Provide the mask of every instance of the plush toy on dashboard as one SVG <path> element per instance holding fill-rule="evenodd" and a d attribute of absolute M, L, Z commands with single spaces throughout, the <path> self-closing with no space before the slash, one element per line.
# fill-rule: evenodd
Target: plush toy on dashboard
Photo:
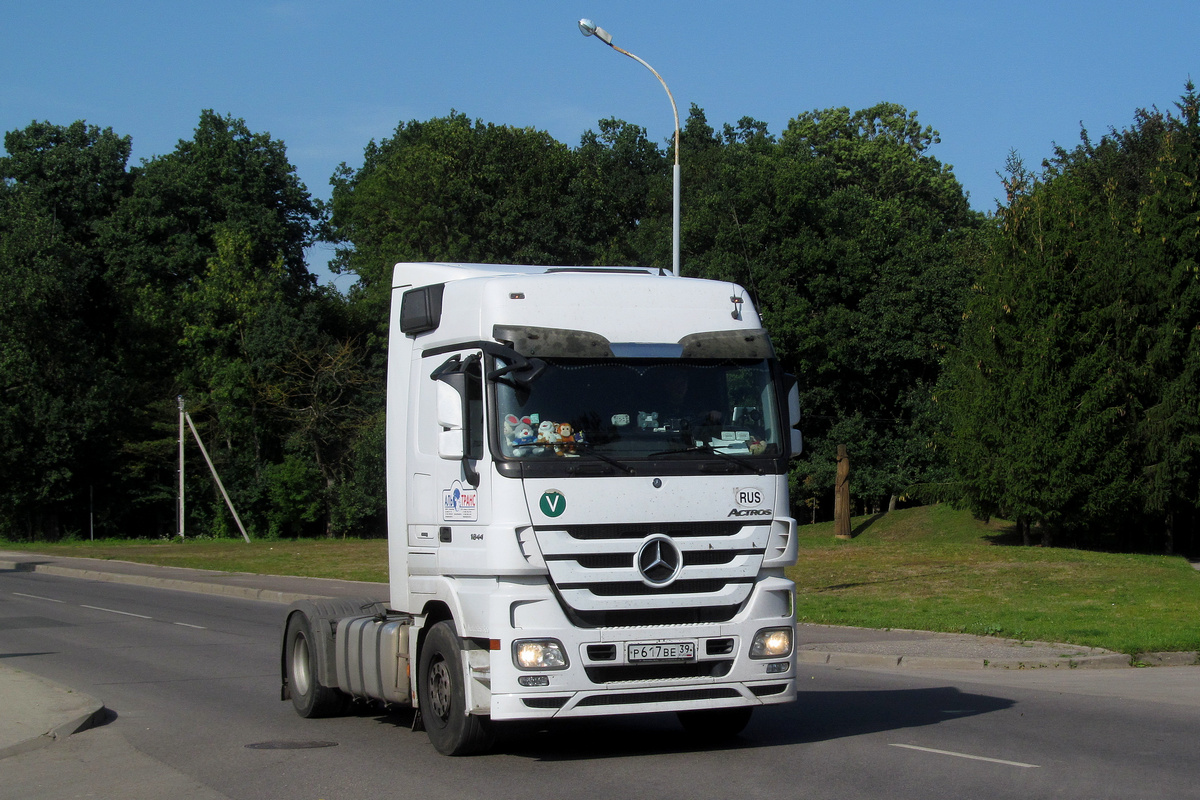
<path fill-rule="evenodd" d="M 529 417 L 518 418 L 514 415 L 507 415 L 504 421 L 505 437 L 510 449 L 516 450 L 519 448 L 524 449 L 536 442 L 536 435 Z"/>
<path fill-rule="evenodd" d="M 555 446 L 555 454 L 561 456 L 575 454 L 575 438 L 572 426 L 568 423 L 558 423 L 555 427 L 555 433 L 559 441 Z"/>
<path fill-rule="evenodd" d="M 543 446 L 542 453 L 546 453 L 555 452 L 553 447 L 558 441 L 557 426 L 554 422 L 547 420 L 542 420 L 539 424 L 537 430 L 536 443 Z"/>

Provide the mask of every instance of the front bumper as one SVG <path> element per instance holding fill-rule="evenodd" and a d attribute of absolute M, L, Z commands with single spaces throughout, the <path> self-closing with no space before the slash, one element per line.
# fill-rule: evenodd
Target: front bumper
<path fill-rule="evenodd" d="M 795 584 L 779 576 L 762 576 L 756 582 L 750 598 L 738 614 L 728 622 L 636 627 L 579 628 L 572 625 L 547 585 L 502 585 L 492 600 L 490 657 L 486 669 L 474 669 L 475 686 L 490 691 L 490 714 L 495 721 L 710 709 L 785 703 L 795 699 L 795 649 L 783 658 L 751 659 L 748 651 L 756 633 L 765 628 L 794 627 L 791 598 Z M 569 662 L 564 669 L 520 670 L 513 661 L 513 642 L 525 639 L 555 639 L 561 644 Z M 629 644 L 693 643 L 694 658 L 663 662 L 630 660 Z M 526 686 L 532 675 L 543 685 Z"/>

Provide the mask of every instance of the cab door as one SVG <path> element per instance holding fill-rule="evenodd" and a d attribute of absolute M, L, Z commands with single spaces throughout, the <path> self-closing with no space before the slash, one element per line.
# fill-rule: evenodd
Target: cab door
<path fill-rule="evenodd" d="M 483 381 L 481 355 L 478 351 L 465 350 L 422 358 L 418 375 L 420 413 L 425 427 L 417 443 L 421 457 L 415 461 L 411 484 L 412 491 L 421 495 L 411 506 L 415 510 L 409 530 L 409 547 L 435 557 L 425 561 L 424 567 L 431 574 L 450 575 L 474 572 L 475 561 L 485 562 L 483 530 L 489 520 L 482 500 L 490 489 L 491 471 L 487 466 Z"/>

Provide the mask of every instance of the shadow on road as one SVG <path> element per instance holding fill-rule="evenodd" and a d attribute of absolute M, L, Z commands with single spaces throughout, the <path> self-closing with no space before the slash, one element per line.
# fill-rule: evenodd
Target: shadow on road
<path fill-rule="evenodd" d="M 30 560 L 28 561 L 22 561 L 12 562 L 12 567 L 6 567 L 0 568 L 0 574 L 8 573 L 29 572 L 35 572 L 38 565 L 49 564 L 53 562 L 47 561 L 36 561 Z"/>
<path fill-rule="evenodd" d="M 499 725 L 498 740 L 492 752 L 547 762 L 650 756 L 699 751 L 718 752 L 826 741 L 873 733 L 933 725 L 952 719 L 989 713 L 1012 707 L 1012 700 L 966 693 L 952 687 L 877 691 L 803 691 L 795 704 L 759 708 L 743 734 L 725 741 L 698 738 L 683 731 L 673 714 L 621 716 L 556 721 L 548 723 L 514 723 Z M 381 723 L 407 728 L 412 726 L 411 711 L 379 714 L 377 710 L 372 715 Z"/>

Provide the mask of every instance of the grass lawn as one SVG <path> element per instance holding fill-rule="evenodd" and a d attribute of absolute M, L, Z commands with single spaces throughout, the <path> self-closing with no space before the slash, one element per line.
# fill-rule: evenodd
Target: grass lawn
<path fill-rule="evenodd" d="M 130 561 L 168 566 L 225 571 L 383 582 L 388 580 L 387 544 L 385 539 L 365 540 L 288 540 L 260 541 L 193 539 L 181 541 L 177 539 L 170 541 L 121 540 L 74 541 L 57 544 L 0 542 L 0 549 L 30 551 L 61 556 Z"/>
<path fill-rule="evenodd" d="M 788 573 L 797 582 L 797 616 L 800 621 L 879 628 L 900 628 L 977 634 L 1098 646 L 1126 653 L 1200 650 L 1200 573 L 1179 557 L 1118 554 L 1011 545 L 1011 525 L 1000 521 L 981 523 L 966 513 L 941 505 L 899 511 L 873 520 L 865 516 L 852 522 L 857 535 L 850 542 L 835 539 L 832 523 L 799 527 L 799 562 Z"/>
<path fill-rule="evenodd" d="M 834 537 L 832 523 L 799 527 L 799 563 L 788 571 L 797 584 L 797 618 L 804 622 L 971 633 L 1103 647 L 1126 653 L 1200 650 L 1200 574 L 1182 558 L 1090 552 L 1056 548 L 1010 546 L 1010 525 L 997 521 L 986 524 L 941 504 L 900 511 L 874 519 L 865 517 L 854 520 L 855 539 L 841 542 Z M 0 542 L 0 549 L 21 549 L 58 555 L 121 560 L 226 571 L 294 575 L 383 582 L 387 580 L 386 540 L 321 540 L 279 541 L 201 540 L 158 542 L 120 541 L 19 544 Z"/>

